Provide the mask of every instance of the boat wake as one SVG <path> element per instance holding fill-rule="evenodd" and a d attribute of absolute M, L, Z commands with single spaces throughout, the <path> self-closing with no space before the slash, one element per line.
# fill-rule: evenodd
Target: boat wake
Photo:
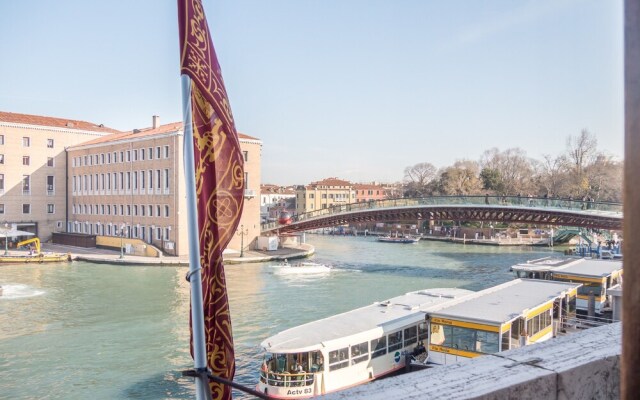
<path fill-rule="evenodd" d="M 38 296 L 43 295 L 46 291 L 33 288 L 27 285 L 21 284 L 1 284 L 1 288 L 0 300 L 9 300 L 26 298 Z"/>

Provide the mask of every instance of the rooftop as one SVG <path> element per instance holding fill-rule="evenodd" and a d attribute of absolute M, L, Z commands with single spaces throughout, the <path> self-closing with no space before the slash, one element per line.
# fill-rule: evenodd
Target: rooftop
<path fill-rule="evenodd" d="M 31 125 L 64 129 L 71 129 L 89 131 L 94 131 L 100 133 L 119 133 L 120 131 L 107 127 L 103 125 L 85 121 L 60 118 L 34 115 L 6 112 L 0 111 L 0 121 L 4 122 Z"/>
<path fill-rule="evenodd" d="M 452 305 L 447 306 L 438 311 L 433 312 L 430 316 L 483 322 L 493 324 L 499 324 L 511 321 L 526 312 L 560 297 L 564 296 L 570 291 L 577 288 L 580 284 L 551 281 L 516 279 L 506 283 L 477 292 Z"/>

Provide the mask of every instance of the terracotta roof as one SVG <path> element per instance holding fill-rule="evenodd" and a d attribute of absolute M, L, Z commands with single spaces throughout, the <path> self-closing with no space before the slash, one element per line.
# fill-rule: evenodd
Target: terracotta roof
<path fill-rule="evenodd" d="M 90 131 L 105 133 L 117 133 L 121 131 L 106 127 L 102 124 L 97 124 L 89 122 L 83 121 L 60 118 L 23 114 L 0 111 L 0 121 L 14 123 L 44 126 L 49 127 Z"/>
<path fill-rule="evenodd" d="M 121 132 L 114 134 L 101 137 L 78 145 L 73 147 L 81 147 L 81 146 L 98 144 L 116 141 L 151 136 L 173 132 L 182 131 L 183 126 L 183 122 L 174 122 L 167 124 L 161 125 L 156 128 L 152 128 L 134 129 L 133 131 L 125 132 Z M 238 133 L 239 139 L 260 140 L 250 136 Z"/>
<path fill-rule="evenodd" d="M 350 182 L 333 177 L 329 178 L 326 178 L 320 181 L 310 183 L 310 184 L 305 187 L 309 188 L 314 188 L 318 186 L 349 186 L 349 188 L 352 184 Z"/>

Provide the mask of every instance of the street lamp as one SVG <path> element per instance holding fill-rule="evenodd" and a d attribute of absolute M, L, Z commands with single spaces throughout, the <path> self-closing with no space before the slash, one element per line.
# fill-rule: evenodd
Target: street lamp
<path fill-rule="evenodd" d="M 8 248 L 8 237 L 9 227 L 8 223 L 6 223 L 4 224 L 5 230 L 5 251 L 4 255 L 7 256 L 9 255 Z"/>
<path fill-rule="evenodd" d="M 243 253 L 244 249 L 243 240 L 245 235 L 248 235 L 248 228 L 246 229 L 245 230 L 242 224 L 238 233 L 236 234 L 241 236 L 241 248 L 240 257 L 243 257 Z"/>
<path fill-rule="evenodd" d="M 121 240 L 120 247 L 121 252 L 120 253 L 120 259 L 123 259 L 124 257 L 123 237 L 124 235 L 125 224 L 123 223 L 120 227 L 120 236 Z"/>

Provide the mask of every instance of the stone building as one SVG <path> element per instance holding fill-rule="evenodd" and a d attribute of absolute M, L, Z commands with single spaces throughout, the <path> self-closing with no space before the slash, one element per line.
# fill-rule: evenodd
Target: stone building
<path fill-rule="evenodd" d="M 0 112 L 0 225 L 34 233 L 44 240 L 48 240 L 54 231 L 64 231 L 67 214 L 66 201 L 67 168 L 66 147 L 118 132 L 101 124 L 77 120 L 4 112 Z"/>
<path fill-rule="evenodd" d="M 350 182 L 333 177 L 316 182 L 311 183 L 305 186 L 298 186 L 296 189 L 296 213 L 301 214 L 312 211 L 331 207 L 337 205 L 344 205 L 355 202 L 356 197 L 355 190 Z"/>
<path fill-rule="evenodd" d="M 68 200 L 69 218 L 66 225 L 67 231 L 108 236 L 121 236 L 140 239 L 161 249 L 168 254 L 183 255 L 188 253 L 186 194 L 184 185 L 183 130 L 181 122 L 160 125 L 158 116 L 153 116 L 152 127 L 101 137 L 69 148 L 69 175 Z M 243 212 L 238 231 L 226 249 L 239 252 L 241 243 L 245 249 L 253 248 L 260 231 L 260 207 L 258 195 L 260 185 L 261 151 L 262 141 L 243 134 L 238 134 L 245 162 L 245 199 Z"/>

